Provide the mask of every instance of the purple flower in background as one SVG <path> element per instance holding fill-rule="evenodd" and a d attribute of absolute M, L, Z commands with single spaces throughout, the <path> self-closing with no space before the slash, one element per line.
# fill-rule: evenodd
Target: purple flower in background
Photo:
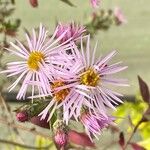
<path fill-rule="evenodd" d="M 17 44 L 17 45 L 11 42 L 10 41 L 10 45 L 14 48 L 12 49 L 6 48 L 6 51 L 7 50 L 18 57 L 19 57 L 18 61 L 7 63 L 8 67 L 7 70 L 0 72 L 3 73 L 8 73 L 8 77 L 19 75 L 19 76 L 15 82 L 9 87 L 9 91 L 10 91 L 15 88 L 20 81 L 22 81 L 22 84 L 17 95 L 17 99 L 25 98 L 26 93 L 30 82 L 32 83 L 31 85 L 32 97 L 34 94 L 35 90 L 35 86 L 37 86 L 37 90 L 39 91 L 39 94 L 45 94 L 50 93 L 49 81 L 50 77 L 45 68 L 51 67 L 49 65 L 51 62 L 50 56 L 53 57 L 53 55 L 57 55 L 58 51 L 60 52 L 60 51 L 68 48 L 69 44 L 62 43 L 62 44 L 57 45 L 58 42 L 62 39 L 66 32 L 60 34 L 60 36 L 55 39 L 58 28 L 57 28 L 52 37 L 48 39 L 47 31 L 44 26 L 40 25 L 38 35 L 36 33 L 34 29 L 33 28 L 33 33 L 30 37 L 27 33 L 26 36 L 27 44 L 25 45 L 20 42 L 20 41 L 16 40 Z"/>
<path fill-rule="evenodd" d="M 102 130 L 103 129 L 109 126 L 113 121 L 114 120 L 113 117 L 109 117 L 109 116 L 106 117 L 100 114 L 95 115 L 91 113 L 87 112 L 83 112 L 85 113 L 82 113 L 80 119 L 85 128 L 86 133 L 87 133 L 91 140 L 92 140 L 92 138 L 93 136 L 97 138 L 98 139 L 97 135 L 100 135 Z"/>
<path fill-rule="evenodd" d="M 120 25 L 123 24 L 127 23 L 127 21 L 122 11 L 119 7 L 116 7 L 114 10 L 114 15 L 116 20 L 116 24 Z"/>
<path fill-rule="evenodd" d="M 90 2 L 93 8 L 98 8 L 98 7 L 100 4 L 100 0 L 90 0 Z"/>
<path fill-rule="evenodd" d="M 72 38 L 72 41 L 75 41 L 81 37 L 86 30 L 84 29 L 86 28 L 75 23 L 65 24 L 63 24 L 59 23 L 57 27 L 58 29 L 56 36 L 57 37 L 58 37 L 63 33 L 66 31 L 67 31 L 65 35 L 61 40 L 61 44 L 62 43 L 66 41 L 71 38 Z"/>

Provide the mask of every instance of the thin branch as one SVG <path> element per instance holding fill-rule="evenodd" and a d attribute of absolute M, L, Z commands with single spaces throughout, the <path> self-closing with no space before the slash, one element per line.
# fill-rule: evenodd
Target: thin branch
<path fill-rule="evenodd" d="M 6 111 L 8 116 L 6 117 L 9 117 L 10 120 L 11 118 L 11 124 L 15 124 L 15 122 L 13 118 L 13 115 L 12 115 L 10 106 L 6 103 L 5 99 L 2 97 L 1 92 L 0 93 L 0 101 L 2 104 L 2 105 Z M 19 132 L 17 128 L 15 127 L 13 127 L 13 131 L 14 131 L 17 136 L 18 134 L 18 138 L 23 142 L 23 141 Z M 3 118 L 5 118 L 5 120 L 9 120 L 8 119 L 8 118 L 6 119 L 4 116 Z M 7 122 L 8 122 L 9 121 L 7 121 Z"/>
<path fill-rule="evenodd" d="M 42 150 L 43 149 L 48 150 L 48 148 L 50 148 L 52 144 L 52 143 L 47 146 L 43 147 L 36 147 L 22 144 L 15 142 L 6 140 L 0 139 L 0 143 L 5 144 L 7 144 L 20 147 L 27 149 L 38 150 Z"/>
<path fill-rule="evenodd" d="M 138 128 L 141 124 L 142 122 L 143 124 L 144 120 L 146 114 L 149 109 L 148 107 L 147 110 L 143 113 L 142 117 L 136 125 L 133 130 L 129 138 L 123 148 L 123 150 L 126 150 L 127 147 L 130 143 L 132 139 Z"/>
<path fill-rule="evenodd" d="M 35 135 L 39 135 L 50 140 L 52 140 L 50 136 L 42 133 L 43 132 L 38 131 L 34 128 L 28 128 L 24 126 L 17 124 L 13 123 L 13 124 L 9 122 L 6 122 L 8 121 L 2 118 L 0 118 L 0 123 L 2 123 L 13 128 L 15 127 L 16 128 L 22 130 L 27 131 Z"/>
<path fill-rule="evenodd" d="M 142 122 L 141 119 L 134 128 L 131 134 L 124 147 L 123 146 L 123 150 L 126 150 L 127 146 L 130 144 L 131 140 L 136 132 L 139 126 Z"/>

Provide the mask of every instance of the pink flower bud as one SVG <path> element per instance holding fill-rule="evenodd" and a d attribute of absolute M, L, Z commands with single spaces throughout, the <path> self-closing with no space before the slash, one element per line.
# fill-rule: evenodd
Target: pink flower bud
<path fill-rule="evenodd" d="M 118 25 L 125 24 L 127 23 L 127 21 L 122 11 L 119 7 L 116 7 L 114 10 L 114 14 L 116 21 L 117 26 Z"/>
<path fill-rule="evenodd" d="M 57 146 L 60 147 L 65 147 L 66 143 L 67 145 L 68 138 L 67 134 L 62 130 L 57 130 L 59 131 L 56 131 L 54 138 L 54 140 Z"/>
<path fill-rule="evenodd" d="M 37 7 L 38 5 L 38 0 L 29 0 L 30 3 L 32 7 Z"/>
<path fill-rule="evenodd" d="M 16 115 L 17 120 L 21 122 L 29 121 L 28 120 L 28 116 L 27 112 L 18 112 Z"/>
<path fill-rule="evenodd" d="M 75 41 L 81 37 L 86 30 L 85 31 L 85 27 L 79 25 L 74 23 L 66 24 L 62 25 L 64 24 L 59 23 L 57 27 L 58 30 L 56 36 L 58 39 L 65 31 L 66 33 L 63 38 L 62 38 L 60 42 L 62 43 L 72 38 L 72 41 Z"/>
<path fill-rule="evenodd" d="M 97 115 L 87 112 L 83 113 L 82 112 L 80 119 L 85 128 L 86 133 L 87 133 L 91 140 L 91 142 L 94 135 L 97 139 L 97 135 L 101 135 L 100 134 L 103 128 L 105 128 L 109 126 L 111 122 L 115 119 L 112 117 L 106 116 L 108 117 L 101 115 L 103 114 L 97 114 Z"/>

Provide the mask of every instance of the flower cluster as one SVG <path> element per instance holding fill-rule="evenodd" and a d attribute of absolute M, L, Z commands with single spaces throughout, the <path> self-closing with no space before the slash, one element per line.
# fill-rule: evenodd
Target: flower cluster
<path fill-rule="evenodd" d="M 113 51 L 104 57 L 100 57 L 96 58 L 97 43 L 93 49 L 90 47 L 90 35 L 82 36 L 86 29 L 75 24 L 65 25 L 59 24 L 51 37 L 48 36 L 48 32 L 44 26 L 40 25 L 38 34 L 33 28 L 32 36 L 27 34 L 26 35 L 27 43 L 22 43 L 17 40 L 17 44 L 10 43 L 14 49 L 5 48 L 13 54 L 21 58 L 23 60 L 8 63 L 8 69 L 0 73 L 7 73 L 7 77 L 19 75 L 15 82 L 9 87 L 9 91 L 15 88 L 20 81 L 22 83 L 17 96 L 17 99 L 25 98 L 28 88 L 32 99 L 42 97 L 52 96 L 48 104 L 39 115 L 43 121 L 46 117 L 49 122 L 54 114 L 54 113 L 61 110 L 62 114 L 58 118 L 62 117 L 63 124 L 67 125 L 71 119 L 78 121 L 80 120 L 85 127 L 87 133 L 92 141 L 93 136 L 97 137 L 101 130 L 111 124 L 114 120 L 114 118 L 110 117 L 107 112 L 107 107 L 114 109 L 116 104 L 123 103 L 119 97 L 122 95 L 110 89 L 108 85 L 123 86 L 127 86 L 126 81 L 127 80 L 115 78 L 112 75 L 127 68 L 126 66 L 122 66 L 120 62 L 112 64 L 109 63 L 111 59 L 115 56 L 117 52 Z M 55 141 L 64 144 L 65 137 L 62 133 L 60 128 L 60 132 L 56 132 Z M 60 135 L 62 136 L 60 140 Z"/>

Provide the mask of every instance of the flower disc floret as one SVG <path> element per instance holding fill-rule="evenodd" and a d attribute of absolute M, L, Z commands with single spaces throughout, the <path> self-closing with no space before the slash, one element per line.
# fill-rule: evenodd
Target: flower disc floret
<path fill-rule="evenodd" d="M 36 52 L 31 52 L 31 53 L 28 59 L 27 63 L 30 69 L 36 71 L 39 69 L 39 63 L 43 62 L 41 61 L 44 60 L 44 56 L 43 53 L 35 51 Z"/>
<path fill-rule="evenodd" d="M 100 80 L 99 74 L 93 69 L 91 68 L 87 69 L 83 74 L 83 76 L 82 74 L 80 79 L 82 84 L 89 86 L 93 86 L 93 87 L 97 86 Z"/>
<path fill-rule="evenodd" d="M 65 84 L 63 81 L 55 81 L 52 86 L 52 89 L 54 89 L 54 96 L 57 101 L 61 101 L 65 100 L 66 96 L 69 94 L 70 90 L 68 88 L 60 90 L 55 92 L 55 88 L 61 87 L 66 85 Z"/>

